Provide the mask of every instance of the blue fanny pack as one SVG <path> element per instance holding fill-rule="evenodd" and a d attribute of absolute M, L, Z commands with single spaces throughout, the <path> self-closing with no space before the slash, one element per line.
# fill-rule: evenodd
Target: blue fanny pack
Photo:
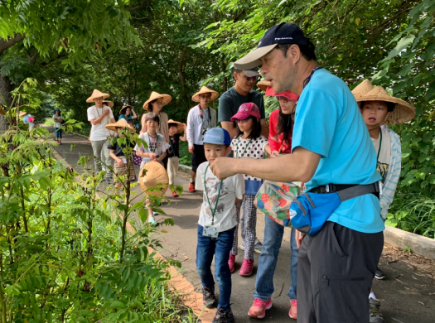
<path fill-rule="evenodd" d="M 318 233 L 325 223 L 342 202 L 353 198 L 367 194 L 375 194 L 380 192 L 380 187 L 378 183 L 372 183 L 374 184 L 362 185 L 357 185 L 332 193 L 314 193 L 308 192 L 300 195 L 291 202 L 289 213 L 292 226 L 301 232 L 310 235 L 314 235 Z"/>

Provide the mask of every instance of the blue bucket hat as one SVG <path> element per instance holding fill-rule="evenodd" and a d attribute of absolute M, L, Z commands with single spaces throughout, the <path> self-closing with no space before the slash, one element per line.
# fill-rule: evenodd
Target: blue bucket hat
<path fill-rule="evenodd" d="M 227 130 L 223 129 L 224 128 L 215 127 L 215 128 L 208 129 L 204 135 L 204 138 L 203 143 L 213 144 L 220 145 L 225 145 L 229 146 L 231 143 L 231 138 Z"/>

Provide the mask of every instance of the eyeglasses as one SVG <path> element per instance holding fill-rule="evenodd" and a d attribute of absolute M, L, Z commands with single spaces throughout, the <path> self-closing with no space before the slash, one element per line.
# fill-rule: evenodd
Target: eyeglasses
<path fill-rule="evenodd" d="M 249 117 L 245 119 L 237 119 L 235 120 L 237 124 L 238 123 L 245 123 L 249 121 L 250 120 L 252 120 L 252 116 Z"/>
<path fill-rule="evenodd" d="M 277 100 L 279 101 L 283 100 L 284 102 L 288 102 L 293 101 L 284 96 L 276 96 Z"/>

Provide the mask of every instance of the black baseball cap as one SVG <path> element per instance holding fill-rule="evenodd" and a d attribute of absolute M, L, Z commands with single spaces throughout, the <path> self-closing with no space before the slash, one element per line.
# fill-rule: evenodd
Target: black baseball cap
<path fill-rule="evenodd" d="M 251 69 L 260 65 L 261 65 L 260 58 L 264 56 L 275 48 L 279 44 L 289 44 L 308 45 L 308 38 L 305 37 L 303 31 L 299 27 L 299 26 L 293 23 L 281 23 L 269 29 L 262 38 L 259 43 L 257 49 L 251 52 L 234 63 L 235 68 L 243 70 Z"/>

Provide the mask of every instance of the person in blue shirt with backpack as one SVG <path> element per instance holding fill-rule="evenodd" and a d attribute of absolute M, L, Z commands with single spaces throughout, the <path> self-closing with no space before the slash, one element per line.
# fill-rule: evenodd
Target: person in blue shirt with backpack
<path fill-rule="evenodd" d="M 333 323 L 340 322 L 367 323 L 369 319 L 369 304 L 368 295 L 383 247 L 383 236 L 384 224 L 380 215 L 379 188 L 380 175 L 376 170 L 376 153 L 354 97 L 345 83 L 325 69 L 317 65 L 314 45 L 296 24 L 282 23 L 268 30 L 260 41 L 257 49 L 234 63 L 236 67 L 246 69 L 261 65 L 261 73 L 270 81 L 274 92 L 290 91 L 300 96 L 295 116 L 292 141 L 292 153 L 281 157 L 262 160 L 217 158 L 210 166 L 214 174 L 221 179 L 241 173 L 273 181 L 288 182 L 300 181 L 305 183 L 307 192 L 298 196 L 297 202 L 292 203 L 290 210 L 291 223 L 296 229 L 296 239 L 299 246 L 298 267 L 298 322 L 307 323 L 312 322 Z"/>

